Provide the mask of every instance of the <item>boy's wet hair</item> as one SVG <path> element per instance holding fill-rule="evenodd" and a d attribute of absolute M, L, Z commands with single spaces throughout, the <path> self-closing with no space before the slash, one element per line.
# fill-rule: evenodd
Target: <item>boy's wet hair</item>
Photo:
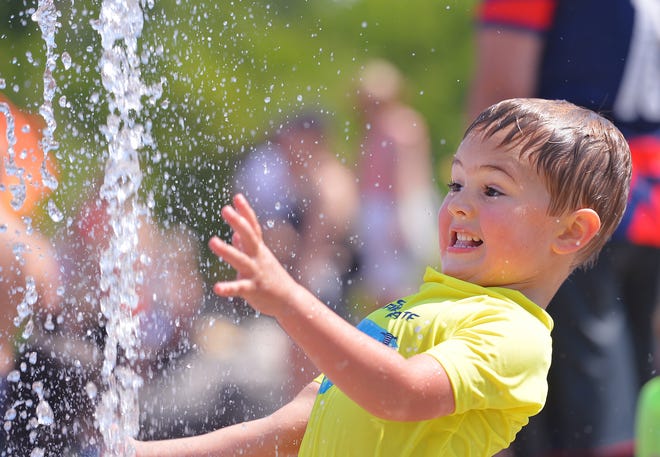
<path fill-rule="evenodd" d="M 556 216 L 582 208 L 592 208 L 601 218 L 601 227 L 598 233 L 584 248 L 578 258 L 576 266 L 591 266 L 595 261 L 598 254 L 621 220 L 626 206 L 631 176 L 631 161 L 629 147 L 621 132 L 608 120 L 594 112 L 565 101 L 520 98 L 505 100 L 491 106 L 481 113 L 467 129 L 464 137 L 480 132 L 485 140 L 502 131 L 503 136 L 499 146 L 509 149 L 516 148 L 520 149 L 520 158 L 528 159 L 544 182 L 550 194 L 549 215 Z"/>

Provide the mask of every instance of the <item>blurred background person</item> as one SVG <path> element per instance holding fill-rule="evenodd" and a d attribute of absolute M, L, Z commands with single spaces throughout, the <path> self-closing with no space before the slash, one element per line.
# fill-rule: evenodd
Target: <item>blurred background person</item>
<path fill-rule="evenodd" d="M 549 394 L 545 409 L 519 435 L 513 446 L 519 456 L 633 456 L 635 402 L 640 388 L 652 375 L 654 356 L 650 320 L 656 297 L 656 288 L 660 265 L 660 92 L 660 2 L 644 0 L 482 0 L 478 14 L 476 65 L 467 111 L 470 118 L 487 106 L 501 99 L 534 96 L 552 99 L 564 99 L 604 114 L 626 135 L 631 147 L 633 162 L 633 180 L 629 204 L 623 222 L 593 269 L 575 272 L 561 288 L 548 308 L 555 321 L 553 359 L 549 377 Z"/>
<path fill-rule="evenodd" d="M 273 137 L 257 147 L 244 158 L 235 178 L 235 190 L 244 193 L 253 204 L 258 216 L 267 223 L 264 236 L 278 258 L 289 270 L 295 278 L 315 293 L 325 303 L 345 319 L 351 319 L 352 308 L 349 302 L 349 282 L 355 271 L 355 252 L 352 240 L 355 229 L 353 223 L 358 213 L 358 190 L 355 176 L 350 168 L 345 165 L 331 149 L 328 130 L 321 116 L 309 113 L 300 113 L 289 118 L 278 128 Z M 289 356 L 292 377 L 285 399 L 289 399 L 319 373 L 299 348 L 291 342 Z"/>
<path fill-rule="evenodd" d="M 660 367 L 660 361 L 657 356 L 655 359 L 656 371 L 656 375 L 643 386 L 639 396 L 637 404 L 635 430 L 635 457 L 660 457 L 660 375 L 657 374 Z M 658 298 L 652 321 L 653 323 L 653 331 L 655 338 L 656 350 L 655 354 L 659 354 L 660 336 L 660 277 L 658 283 Z"/>
<path fill-rule="evenodd" d="M 11 384 L 20 382 L 17 359 L 16 348 L 20 348 L 23 335 L 29 333 L 39 309 L 50 309 L 58 303 L 57 289 L 59 285 L 59 275 L 54 246 L 46 237 L 36 232 L 31 221 L 37 210 L 37 206 L 51 191 L 42 185 L 40 172 L 42 165 L 54 176 L 55 168 L 51 162 L 44 163 L 43 153 L 39 144 L 41 137 L 40 129 L 42 125 L 41 118 L 21 111 L 0 93 L 0 100 L 3 110 L 0 115 L 0 417 L 6 417 L 5 412 L 11 409 L 10 394 Z M 0 427 L 0 450 L 6 447 L 5 429 Z M 34 285 L 34 290 L 29 291 L 28 281 Z M 13 133 L 7 126 L 13 122 Z M 31 293 L 36 293 L 36 297 L 29 298 Z"/>
<path fill-rule="evenodd" d="M 436 217 L 440 198 L 435 184 L 428 126 L 422 115 L 405 102 L 406 83 L 399 69 L 387 60 L 377 59 L 366 63 L 359 79 L 358 105 L 362 118 L 363 134 L 358 157 L 358 167 L 360 202 L 359 227 L 360 263 L 360 276 L 369 297 L 365 301 L 373 306 L 383 306 L 389 301 L 416 291 L 416 280 L 427 265 L 436 265 L 438 261 L 433 254 L 436 243 Z"/>
<path fill-rule="evenodd" d="M 90 185 L 76 216 L 54 238 L 63 286 L 59 306 L 42 309 L 35 321 L 35 331 L 25 342 L 26 348 L 20 360 L 21 382 L 13 387 L 10 401 L 13 411 L 9 422 L 7 450 L 10 455 L 29 455 L 35 447 L 44 450 L 44 456 L 52 457 L 66 455 L 95 456 L 101 439 L 95 424 L 95 407 L 105 387 L 100 375 L 105 341 L 104 319 L 101 314 L 100 256 L 108 246 L 111 233 L 106 203 L 99 197 L 97 185 Z M 203 304 L 204 288 L 198 269 L 198 249 L 191 234 L 183 227 L 162 228 L 146 216 L 139 219 L 138 237 L 139 260 L 135 266 L 138 302 L 137 309 L 141 344 L 139 358 L 134 367 L 143 380 L 145 388 L 157 381 L 189 350 L 193 321 Z M 169 432 L 175 429 L 177 419 L 185 423 L 185 414 L 173 419 L 170 415 L 155 425 L 152 419 L 154 410 L 144 409 L 141 414 L 146 434 L 158 427 Z M 45 423 L 34 410 L 43 398 L 49 406 L 49 420 Z M 152 408 L 168 408 L 173 397 L 164 395 L 157 400 L 150 398 Z"/>

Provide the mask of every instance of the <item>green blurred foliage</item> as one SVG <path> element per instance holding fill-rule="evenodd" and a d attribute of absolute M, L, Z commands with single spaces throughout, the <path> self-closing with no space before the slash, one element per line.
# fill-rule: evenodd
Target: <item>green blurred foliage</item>
<path fill-rule="evenodd" d="M 230 178 L 238 158 L 252 146 L 267 137 L 287 116 L 300 111 L 323 111 L 330 118 L 335 151 L 350 164 L 359 151 L 360 124 L 354 92 L 360 70 L 370 58 L 383 57 L 400 67 L 408 81 L 408 101 L 425 116 L 431 127 L 434 158 L 439 170 L 444 159 L 453 153 L 465 125 L 463 106 L 472 60 L 472 21 L 474 0 L 424 0 L 274 0 L 268 1 L 156 0 L 152 8 L 145 8 L 146 19 L 140 45 L 143 57 L 142 79 L 149 85 L 164 79 L 163 96 L 154 104 L 146 104 L 138 120 L 150 129 L 157 145 L 143 150 L 144 194 L 153 196 L 155 213 L 164 220 L 185 222 L 204 235 L 221 228 L 218 211 L 231 195 Z M 55 135 L 61 145 L 56 154 L 62 170 L 59 190 L 53 198 L 70 218 L 81 201 L 81 195 L 102 176 L 107 147 L 101 130 L 107 115 L 107 96 L 99 79 L 100 38 L 90 23 L 99 17 L 100 0 L 56 0 L 60 14 L 56 53 L 69 53 L 73 64 L 67 70 L 60 59 L 55 75 L 59 86 L 55 104 L 58 125 Z M 5 92 L 19 105 L 36 112 L 42 100 L 45 47 L 38 25 L 30 18 L 37 6 L 36 0 L 6 0 L 0 4 L 0 80 L 4 80 Z"/>

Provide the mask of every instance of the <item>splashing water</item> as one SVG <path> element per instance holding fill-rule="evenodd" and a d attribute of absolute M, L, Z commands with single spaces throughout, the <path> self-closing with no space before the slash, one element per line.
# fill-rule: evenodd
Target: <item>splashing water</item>
<path fill-rule="evenodd" d="M 52 0 L 40 0 L 38 8 L 32 18 L 41 26 L 43 38 L 47 45 L 47 62 L 44 77 L 44 103 L 39 111 L 46 123 L 41 144 L 44 155 L 41 167 L 42 184 L 52 190 L 56 189 L 58 184 L 56 178 L 50 174 L 47 168 L 48 153 L 57 149 L 58 145 L 54 138 L 55 122 L 52 107 L 52 100 L 57 86 L 52 73 L 55 67 L 54 38 L 56 30 L 59 25 L 57 21 L 58 12 L 55 8 Z M 10 204 L 15 211 L 21 210 L 27 197 L 27 191 L 25 179 L 26 170 L 15 162 L 16 132 L 16 123 L 8 103 L 0 102 L 0 112 L 5 116 L 6 122 L 7 154 L 4 165 L 6 175 L 16 177 L 19 184 L 11 184 L 9 188 L 12 198 Z M 15 327 L 23 327 L 21 338 L 28 340 L 34 331 L 34 306 L 39 298 L 34 277 L 27 275 L 25 279 L 25 287 L 16 291 L 23 292 L 23 298 L 17 306 L 14 322 Z M 30 386 L 39 399 L 36 406 L 34 426 L 51 426 L 54 421 L 54 413 L 44 395 L 43 382 L 36 381 Z M 19 262 L 22 262 L 23 254 L 31 246 L 16 242 L 12 247 L 13 254 Z M 4 412 L 5 430 L 11 427 L 11 423 L 16 417 L 17 413 L 12 405 Z M 8 382 L 21 383 L 21 373 L 14 369 L 7 377 Z M 31 218 L 23 216 L 26 236 L 32 233 Z M 44 456 L 44 450 L 36 446 L 30 453 L 31 457 Z M 28 358 L 32 364 L 36 363 L 36 352 Z M 59 212 L 54 203 L 49 202 L 51 210 Z M 4 88 L 4 79 L 0 87 Z"/>
<path fill-rule="evenodd" d="M 43 185 L 54 191 L 58 186 L 57 180 L 47 169 L 47 159 L 50 152 L 58 149 L 59 145 L 54 136 L 57 124 L 54 117 L 53 106 L 53 100 L 57 87 L 53 72 L 56 67 L 56 62 L 58 55 L 53 51 L 56 47 L 55 38 L 56 31 L 61 25 L 57 20 L 59 13 L 54 4 L 54 0 L 39 0 L 38 8 L 31 18 L 39 24 L 42 33 L 42 37 L 46 45 L 46 61 L 43 79 L 43 103 L 40 108 L 39 112 L 47 124 L 43 131 L 43 137 L 41 141 L 41 146 L 44 156 L 40 171 Z"/>
<path fill-rule="evenodd" d="M 19 211 L 25 202 L 27 190 L 24 178 L 25 169 L 17 165 L 15 161 L 15 147 L 17 142 L 14 117 L 11 112 L 11 108 L 8 103 L 0 102 L 0 113 L 5 116 L 6 123 L 7 157 L 3 165 L 7 176 L 13 176 L 19 178 L 19 183 L 8 186 L 12 196 L 10 204 L 15 211 Z M 25 287 L 16 291 L 23 292 L 22 300 L 17 306 L 13 324 L 19 329 L 23 325 L 22 338 L 29 339 L 34 329 L 34 306 L 38 299 L 38 295 L 34 278 L 29 274 L 25 278 Z M 39 402 L 36 411 L 38 425 L 50 425 L 53 420 L 53 412 L 48 402 L 44 399 L 42 390 L 38 392 Z M 12 245 L 12 253 L 21 263 L 24 251 L 29 248 L 25 244 L 17 242 Z M 4 413 L 5 428 L 16 418 L 16 410 L 10 406 Z M 19 370 L 13 370 L 6 378 L 8 382 L 20 382 L 20 374 Z M 26 226 L 25 233 L 29 235 L 32 231 L 31 218 L 25 216 L 23 220 Z M 38 447 L 31 452 L 31 456 L 38 457 L 41 451 Z M 33 389 L 38 389 L 42 385 L 38 382 L 33 384 Z"/>
<path fill-rule="evenodd" d="M 10 185 L 9 188 L 12 196 L 11 205 L 14 210 L 19 211 L 24 203 L 26 196 L 26 185 L 24 179 L 24 174 L 25 170 L 17 165 L 15 161 L 15 146 L 17 142 L 15 128 L 15 119 L 11 112 L 11 107 L 6 102 L 0 102 L 0 114 L 4 114 L 6 121 L 6 135 L 8 147 L 7 150 L 7 157 L 4 164 L 6 176 L 14 176 L 19 179 L 19 183 Z"/>
<path fill-rule="evenodd" d="M 142 82 L 137 43 L 142 31 L 144 20 L 142 6 L 146 4 L 137 0 L 104 0 L 102 5 L 99 19 L 92 24 L 100 35 L 103 52 L 100 62 L 102 82 L 108 93 L 109 114 L 103 131 L 109 148 L 101 196 L 107 203 L 111 236 L 109 247 L 102 253 L 100 262 L 102 299 L 101 310 L 106 319 L 106 338 L 102 376 L 107 388 L 102 394 L 96 412 L 99 430 L 103 436 L 106 456 L 127 456 L 135 454 L 127 438 L 136 436 L 139 430 L 139 415 L 137 397 L 143 379 L 131 367 L 138 357 L 139 335 L 139 319 L 134 315 L 138 302 L 137 292 L 138 238 L 139 217 L 147 212 L 147 208 L 140 203 L 138 193 L 142 179 L 138 153 L 141 148 L 152 143 L 150 134 L 138 121 L 143 98 L 157 99 L 162 91 L 159 86 L 148 87 Z"/>
<path fill-rule="evenodd" d="M 103 86 L 106 91 L 109 114 L 102 130 L 108 145 L 104 182 L 101 188 L 101 197 L 107 204 L 111 236 L 108 248 L 101 255 L 99 265 L 101 277 L 100 288 L 102 292 L 101 311 L 106 320 L 105 327 L 107 333 L 101 375 L 106 390 L 100 393 L 95 415 L 104 443 L 103 455 L 120 457 L 135 455 L 128 439 L 137 435 L 139 429 L 138 392 L 143 379 L 131 368 L 138 357 L 139 339 L 139 322 L 135 312 L 138 300 L 136 290 L 139 264 L 138 241 L 139 218 L 148 212 L 148 208 L 140 203 L 138 193 L 142 179 L 138 153 L 144 146 L 153 144 L 150 133 L 139 121 L 143 97 L 155 102 L 162 95 L 162 82 L 149 88 L 142 82 L 137 44 L 145 22 L 142 7 L 153 7 L 153 0 L 103 0 L 99 18 L 91 25 L 100 35 L 103 52 L 99 64 Z M 53 0 L 40 0 L 32 19 L 39 24 L 46 47 L 46 61 L 43 79 L 43 103 L 39 110 L 46 123 L 41 141 L 44 157 L 41 169 L 42 184 L 53 191 L 58 187 L 57 179 L 46 169 L 48 154 L 60 147 L 54 135 L 57 126 L 52 104 L 58 87 L 53 74 L 57 65 L 55 34 L 61 25 L 58 21 L 59 14 Z M 11 186 L 13 209 L 20 209 L 25 199 L 24 171 L 14 164 L 15 127 L 8 103 L 0 103 L 0 111 L 7 119 L 8 158 L 5 166 L 7 175 L 19 177 L 19 184 Z M 18 308 L 17 326 L 30 317 L 22 336 L 27 339 L 32 331 L 32 306 L 37 299 L 33 278 L 27 278 L 25 297 Z M 54 420 L 53 411 L 44 397 L 43 384 L 37 380 L 31 388 L 37 395 L 36 420 L 39 425 L 51 425 Z M 54 222 L 61 222 L 65 217 L 53 201 L 48 201 L 46 210 Z M 71 67 L 71 57 L 64 51 L 61 61 L 65 69 Z M 43 449 L 34 448 L 31 455 L 43 455 Z M 11 420 L 14 410 L 10 408 L 4 420 Z"/>

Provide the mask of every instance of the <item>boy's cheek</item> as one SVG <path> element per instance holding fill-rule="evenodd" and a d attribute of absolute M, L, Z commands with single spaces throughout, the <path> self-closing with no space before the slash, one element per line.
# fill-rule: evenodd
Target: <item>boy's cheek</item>
<path fill-rule="evenodd" d="M 447 230 L 440 229 L 438 236 L 439 247 L 441 255 L 445 252 L 449 244 L 449 239 L 447 234 Z"/>
<path fill-rule="evenodd" d="M 440 211 L 438 215 L 438 236 L 441 248 L 447 247 L 449 232 L 449 227 L 451 222 L 447 210 L 443 211 L 444 206 Z"/>

